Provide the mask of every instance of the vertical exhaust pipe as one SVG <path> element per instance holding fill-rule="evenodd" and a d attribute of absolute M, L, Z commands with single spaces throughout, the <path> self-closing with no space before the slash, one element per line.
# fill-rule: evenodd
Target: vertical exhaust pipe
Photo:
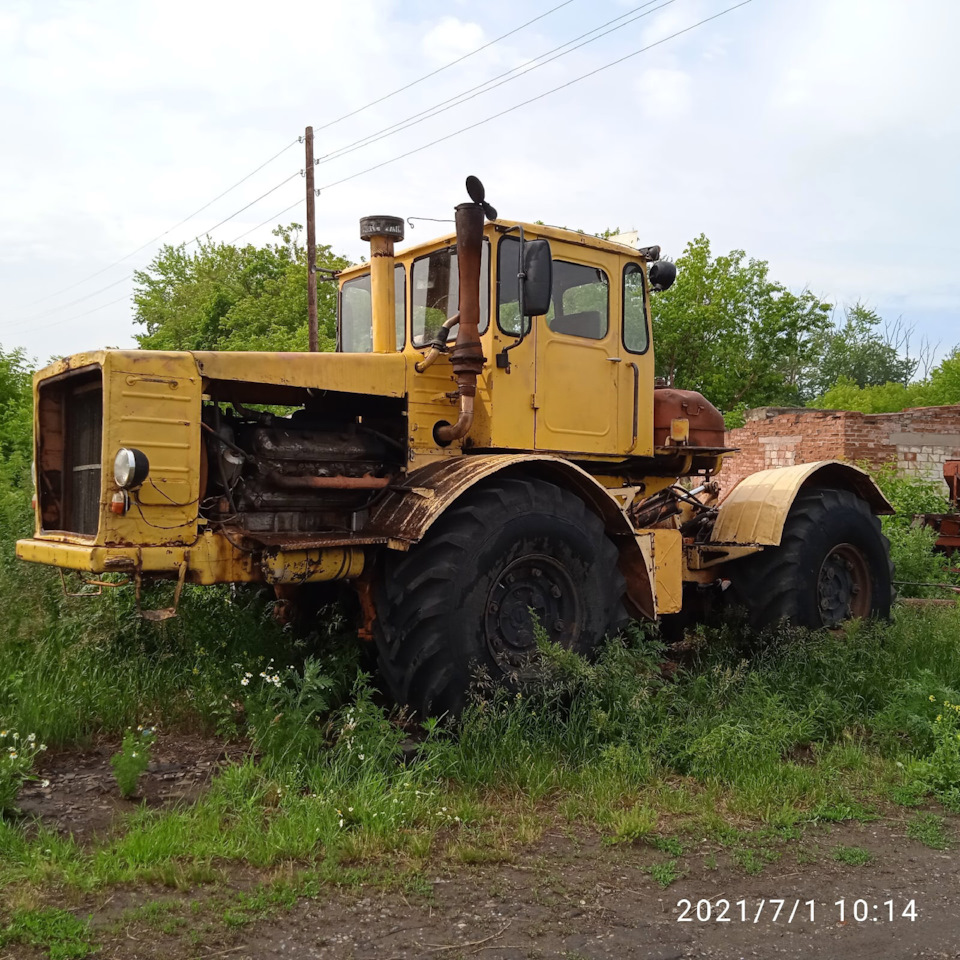
<path fill-rule="evenodd" d="M 480 203 L 463 203 L 455 208 L 459 281 L 459 323 L 457 339 L 451 355 L 452 367 L 457 379 L 460 402 L 460 416 L 455 424 L 438 424 L 434 430 L 434 436 L 438 443 L 444 446 L 467 435 L 472 424 L 477 381 L 485 362 L 479 335 L 480 309 L 480 276 L 484 218 L 484 209 Z"/>
<path fill-rule="evenodd" d="M 360 219 L 360 240 L 370 241 L 372 333 L 372 352 L 377 353 L 394 353 L 397 349 L 394 268 L 394 244 L 404 240 L 404 222 L 402 218 L 387 216 L 371 216 Z"/>

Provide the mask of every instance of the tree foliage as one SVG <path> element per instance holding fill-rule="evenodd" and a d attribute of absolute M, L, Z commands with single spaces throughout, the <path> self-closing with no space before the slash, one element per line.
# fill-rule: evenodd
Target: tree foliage
<path fill-rule="evenodd" d="M 34 365 L 21 348 L 6 352 L 0 346 L 0 460 L 29 463 L 32 457 L 32 372 Z"/>
<path fill-rule="evenodd" d="M 951 354 L 930 371 L 929 376 L 920 381 L 906 384 L 894 382 L 861 386 L 848 377 L 844 377 L 809 404 L 814 407 L 859 411 L 865 413 L 897 412 L 911 407 L 944 405 L 960 403 L 960 348 L 955 348 Z"/>
<path fill-rule="evenodd" d="M 768 263 L 748 257 L 741 249 L 714 258 L 707 238 L 702 234 L 690 242 L 676 262 L 678 275 L 672 288 L 651 298 L 657 374 L 676 387 L 699 390 L 723 411 L 745 406 L 799 404 L 807 390 L 807 379 L 829 326 L 830 306 L 807 290 L 796 295 L 769 277 Z"/>
<path fill-rule="evenodd" d="M 279 242 L 259 247 L 215 243 L 208 238 L 191 254 L 183 247 L 164 246 L 146 270 L 135 272 L 134 320 L 145 329 L 136 338 L 142 348 L 169 350 L 239 350 L 304 351 L 308 346 L 306 249 L 298 243 L 299 224 L 273 231 Z M 318 281 L 318 323 L 320 350 L 333 350 L 335 343 L 336 285 Z M 349 261 L 334 254 L 329 246 L 317 246 L 317 266 L 324 269 L 343 269 Z"/>
<path fill-rule="evenodd" d="M 882 328 L 883 321 L 877 313 L 861 304 L 857 303 L 845 310 L 844 318 L 824 333 L 818 345 L 819 361 L 813 369 L 809 385 L 811 394 L 819 395 L 839 383 L 853 383 L 858 387 L 877 386 L 889 383 L 906 385 L 917 370 L 918 361 L 900 353 L 884 334 Z"/>

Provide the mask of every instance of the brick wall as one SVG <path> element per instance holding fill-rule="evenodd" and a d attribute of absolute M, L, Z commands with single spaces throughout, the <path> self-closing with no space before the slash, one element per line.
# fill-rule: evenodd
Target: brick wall
<path fill-rule="evenodd" d="M 838 459 L 852 462 L 866 461 L 878 466 L 895 460 L 901 472 L 942 481 L 943 460 L 960 458 L 960 405 L 918 408 L 890 414 L 864 414 L 855 412 L 788 408 L 760 408 L 748 411 L 745 426 L 726 433 L 726 445 L 739 448 L 739 452 L 726 459 L 719 478 L 724 491 L 729 491 L 742 477 L 759 470 L 825 459 Z"/>

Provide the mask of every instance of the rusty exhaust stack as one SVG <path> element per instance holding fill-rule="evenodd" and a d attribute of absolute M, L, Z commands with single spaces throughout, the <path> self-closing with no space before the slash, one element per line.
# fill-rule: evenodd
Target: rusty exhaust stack
<path fill-rule="evenodd" d="M 459 324 L 456 342 L 451 355 L 452 366 L 457 379 L 460 407 L 460 416 L 455 424 L 438 424 L 433 431 L 438 444 L 445 445 L 467 436 L 473 421 L 477 379 L 485 363 L 479 336 L 480 308 L 480 274 L 484 220 L 485 214 L 483 205 L 472 202 L 458 205 L 455 209 L 459 282 Z"/>

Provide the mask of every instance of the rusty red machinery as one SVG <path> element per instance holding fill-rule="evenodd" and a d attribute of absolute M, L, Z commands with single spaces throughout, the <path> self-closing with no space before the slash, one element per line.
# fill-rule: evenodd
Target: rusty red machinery
<path fill-rule="evenodd" d="M 934 529 L 938 535 L 935 546 L 941 552 L 952 555 L 960 549 L 960 460 L 947 460 L 944 464 L 943 476 L 948 488 L 951 507 L 951 512 L 946 514 L 927 514 L 922 517 L 924 525 Z"/>

